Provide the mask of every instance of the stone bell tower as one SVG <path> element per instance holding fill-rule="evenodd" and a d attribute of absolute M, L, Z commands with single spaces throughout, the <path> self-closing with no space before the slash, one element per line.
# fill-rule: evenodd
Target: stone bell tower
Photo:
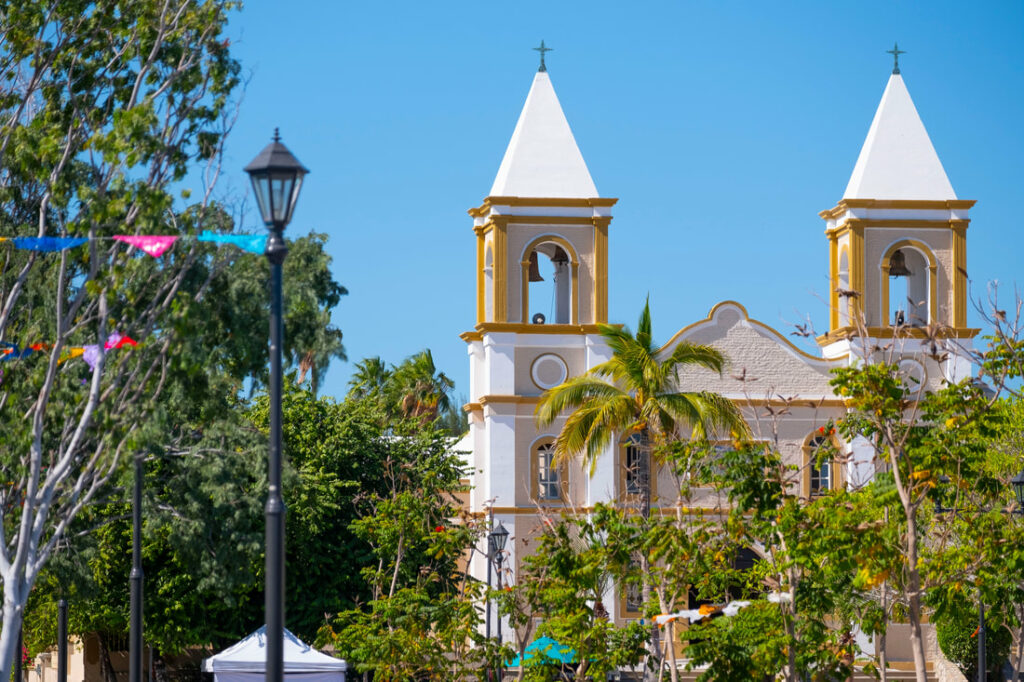
<path fill-rule="evenodd" d="M 949 357 L 936 365 L 933 378 L 959 380 L 969 375 L 970 365 L 965 353 L 978 330 L 967 328 L 967 296 L 966 237 L 972 200 L 958 199 L 904 83 L 897 61 L 886 87 L 843 197 L 834 208 L 821 212 L 829 242 L 830 303 L 830 331 L 818 339 L 826 357 L 838 357 L 856 350 L 858 331 L 865 328 L 872 343 L 884 346 L 898 336 L 907 354 L 918 354 L 937 337 L 942 338 Z M 898 60 L 898 48 L 891 51 Z"/>
<path fill-rule="evenodd" d="M 511 532 L 506 566 L 515 571 L 516 557 L 538 522 L 535 506 L 587 505 L 614 495 L 611 467 L 591 479 L 581 467 L 553 463 L 553 443 L 562 425 L 561 420 L 541 430 L 533 417 L 541 393 L 611 357 L 596 324 L 608 321 L 608 231 L 615 199 L 600 197 L 556 95 L 542 59 L 490 192 L 479 206 L 470 210 L 476 243 L 475 281 L 477 296 L 475 328 L 460 335 L 468 344 L 471 368 L 469 412 L 472 474 L 471 512 L 493 514 L 495 526 L 500 521 Z M 480 559 L 473 572 L 483 579 L 486 564 Z"/>

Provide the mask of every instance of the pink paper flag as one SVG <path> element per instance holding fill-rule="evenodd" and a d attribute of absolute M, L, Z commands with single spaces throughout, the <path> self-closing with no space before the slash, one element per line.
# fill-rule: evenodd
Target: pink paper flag
<path fill-rule="evenodd" d="M 133 245 L 153 257 L 159 257 L 174 244 L 177 238 L 176 236 L 142 235 L 115 235 L 113 239 Z"/>

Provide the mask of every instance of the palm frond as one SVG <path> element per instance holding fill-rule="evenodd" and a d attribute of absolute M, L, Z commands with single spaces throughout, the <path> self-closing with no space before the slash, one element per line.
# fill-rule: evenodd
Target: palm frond
<path fill-rule="evenodd" d="M 708 369 L 717 373 L 721 374 L 726 362 L 725 356 L 718 350 L 711 346 L 700 344 L 694 344 L 684 340 L 678 343 L 671 354 L 662 364 L 667 372 L 674 374 L 677 368 L 694 365 Z"/>
<path fill-rule="evenodd" d="M 548 426 L 566 410 L 579 408 L 592 400 L 603 400 L 625 394 L 620 387 L 589 373 L 575 377 L 543 393 L 535 411 L 536 422 L 541 426 Z"/>

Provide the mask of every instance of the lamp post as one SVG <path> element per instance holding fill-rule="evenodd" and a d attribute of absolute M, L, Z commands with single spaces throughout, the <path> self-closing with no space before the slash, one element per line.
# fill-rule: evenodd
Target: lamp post
<path fill-rule="evenodd" d="M 143 572 L 141 562 L 141 499 L 143 468 L 143 458 L 141 452 L 136 452 L 134 458 L 134 473 L 132 507 L 132 556 L 133 562 L 129 580 L 130 586 L 130 630 L 129 653 L 129 682 L 142 682 L 143 600 Z"/>
<path fill-rule="evenodd" d="M 490 575 L 490 568 L 492 561 L 496 568 L 499 592 L 503 585 L 501 568 L 503 561 L 503 554 L 509 533 L 499 520 L 498 526 L 492 529 L 488 536 L 488 582 Z M 497 632 L 499 647 L 502 642 L 502 628 L 499 602 L 497 613 Z M 498 667 L 498 679 L 501 679 L 503 665 L 499 658 Z M 488 604 L 488 617 L 490 609 Z"/>
<path fill-rule="evenodd" d="M 268 466 L 268 497 L 265 508 L 266 534 L 265 612 L 267 644 L 265 682 L 283 682 L 284 585 L 285 507 L 281 492 L 282 450 L 282 417 L 281 412 L 282 390 L 283 299 L 282 268 L 287 252 L 283 231 L 291 219 L 304 177 L 309 172 L 280 141 L 279 133 L 276 128 L 273 139 L 245 169 L 250 177 L 262 219 L 270 233 L 265 252 L 270 264 L 271 278 L 270 341 L 270 432 Z"/>
<path fill-rule="evenodd" d="M 58 621 L 57 644 L 58 648 L 57 657 L 57 682 L 67 682 L 67 663 L 68 617 L 68 602 L 63 598 L 58 601 Z"/>

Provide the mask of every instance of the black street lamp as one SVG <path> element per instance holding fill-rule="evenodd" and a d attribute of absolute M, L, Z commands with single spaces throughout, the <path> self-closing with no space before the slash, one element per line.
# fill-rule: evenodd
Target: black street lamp
<path fill-rule="evenodd" d="M 1017 513 L 1024 513 L 1024 469 L 1010 481 L 1017 503 Z"/>
<path fill-rule="evenodd" d="M 58 615 L 57 642 L 58 650 L 57 655 L 58 659 L 57 668 L 57 682 L 67 682 L 68 654 L 67 648 L 68 634 L 68 604 L 66 600 L 62 598 L 58 601 Z"/>
<path fill-rule="evenodd" d="M 266 536 L 265 612 L 267 644 L 265 682 L 283 682 L 284 585 L 285 507 L 281 492 L 282 450 L 282 377 L 283 303 L 282 268 L 287 252 L 283 231 L 291 219 L 304 177 L 309 172 L 280 141 L 279 133 L 276 128 L 273 139 L 245 169 L 250 177 L 263 222 L 270 231 L 265 253 L 270 264 L 271 276 L 270 347 L 270 423 L 268 497 L 265 509 Z"/>

